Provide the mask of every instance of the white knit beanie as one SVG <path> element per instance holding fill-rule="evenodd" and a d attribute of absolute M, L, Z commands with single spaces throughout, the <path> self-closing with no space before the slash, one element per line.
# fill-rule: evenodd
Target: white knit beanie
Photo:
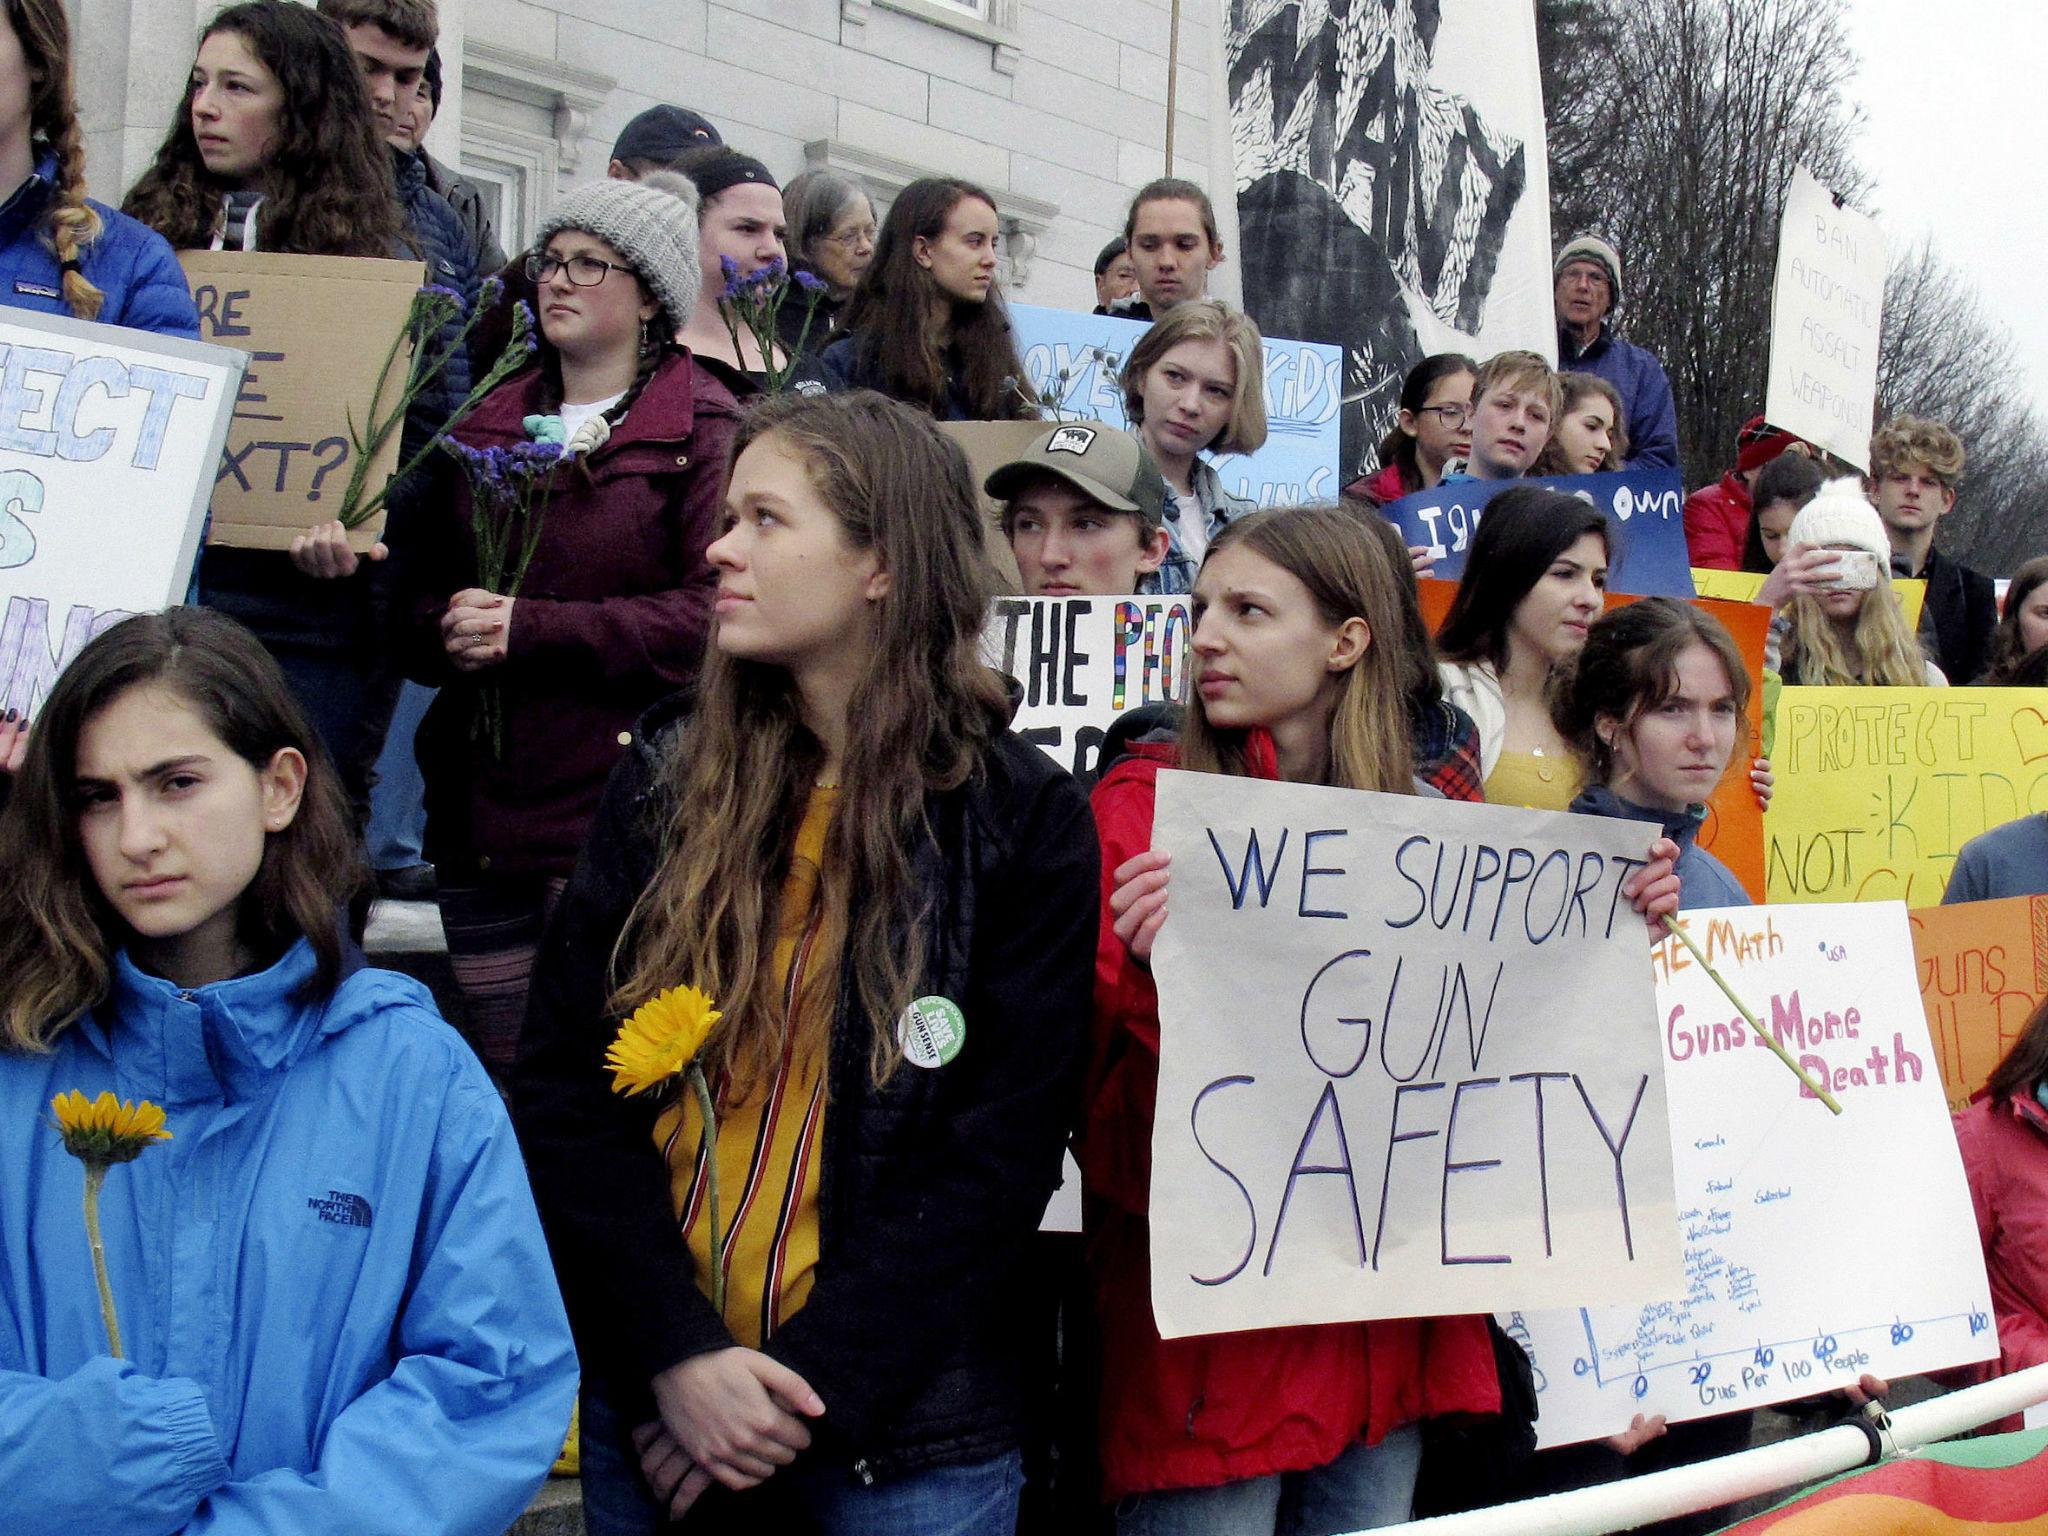
<path fill-rule="evenodd" d="M 1597 235 L 1589 232 L 1577 235 L 1558 252 L 1553 267 L 1554 278 L 1562 272 L 1566 264 L 1574 260 L 1592 261 L 1604 269 L 1611 287 L 1613 304 L 1619 306 L 1623 297 L 1622 270 L 1621 259 L 1614 245 Z"/>
<path fill-rule="evenodd" d="M 1797 513 L 1786 535 L 1786 547 L 1804 544 L 1820 547 L 1845 546 L 1869 551 L 1883 569 L 1888 569 L 1891 556 L 1890 544 L 1881 518 L 1864 494 L 1859 479 L 1850 476 L 1828 481 L 1811 501 Z"/>
<path fill-rule="evenodd" d="M 701 284 L 699 260 L 699 199 L 695 186 L 683 175 L 657 170 L 634 182 L 607 178 L 575 188 L 542 220 L 533 240 L 538 251 L 553 234 L 566 229 L 581 230 L 608 243 L 646 285 L 666 315 L 671 333 L 681 331 L 695 311 Z"/>

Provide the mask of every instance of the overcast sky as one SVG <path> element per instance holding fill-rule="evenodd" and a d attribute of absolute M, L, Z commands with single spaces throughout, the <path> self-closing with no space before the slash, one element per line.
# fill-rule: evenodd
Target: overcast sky
<path fill-rule="evenodd" d="M 1884 225 L 1890 247 L 1900 250 L 1931 229 L 1941 254 L 1975 283 L 1989 312 L 2014 334 L 2029 374 L 2015 384 L 2048 405 L 2048 206 L 2048 6 L 2027 0 L 1846 0 L 1847 24 L 1859 65 L 1852 98 L 1865 113 L 1857 157 L 1876 182 L 1868 204 Z"/>

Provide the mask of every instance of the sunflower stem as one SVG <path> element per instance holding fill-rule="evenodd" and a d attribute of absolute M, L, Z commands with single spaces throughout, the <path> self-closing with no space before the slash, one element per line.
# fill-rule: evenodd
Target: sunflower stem
<path fill-rule="evenodd" d="M 113 1358 L 124 1358 L 115 1304 L 105 1261 L 99 1213 L 99 1199 L 107 1168 L 105 1163 L 87 1161 L 85 1170 L 84 1215 L 103 1316 Z"/>
<path fill-rule="evenodd" d="M 685 1070 L 698 1101 L 708 1153 L 707 1164 L 712 1292 L 715 1309 L 723 1321 L 725 1313 L 725 1273 L 721 1239 L 722 1235 L 717 1143 L 717 1123 L 715 1106 L 704 1071 L 700 1063 L 693 1060 Z"/>

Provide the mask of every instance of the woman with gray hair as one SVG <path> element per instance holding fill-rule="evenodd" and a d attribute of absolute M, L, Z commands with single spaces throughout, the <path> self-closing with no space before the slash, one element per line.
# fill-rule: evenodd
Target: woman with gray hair
<path fill-rule="evenodd" d="M 837 317 L 872 260 L 878 233 L 875 208 L 860 184 L 834 171 L 818 168 L 800 173 L 782 190 L 787 246 L 792 270 L 812 273 L 828 285 L 828 292 L 818 305 L 805 345 L 819 348 L 836 325 Z M 784 343 L 795 348 L 803 325 L 803 306 L 785 305 L 780 318 Z"/>

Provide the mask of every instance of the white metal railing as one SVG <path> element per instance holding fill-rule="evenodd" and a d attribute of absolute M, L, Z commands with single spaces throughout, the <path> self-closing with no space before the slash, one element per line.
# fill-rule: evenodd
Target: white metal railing
<path fill-rule="evenodd" d="M 1863 1466 L 1871 1459 L 1871 1434 L 1853 1422 L 1713 1460 L 1611 1483 L 1382 1529 L 1403 1536 L 1598 1536 L 1795 1487 Z M 1879 1432 L 1885 1455 L 1907 1454 L 2048 1400 L 2048 1363 L 1892 1412 Z"/>

